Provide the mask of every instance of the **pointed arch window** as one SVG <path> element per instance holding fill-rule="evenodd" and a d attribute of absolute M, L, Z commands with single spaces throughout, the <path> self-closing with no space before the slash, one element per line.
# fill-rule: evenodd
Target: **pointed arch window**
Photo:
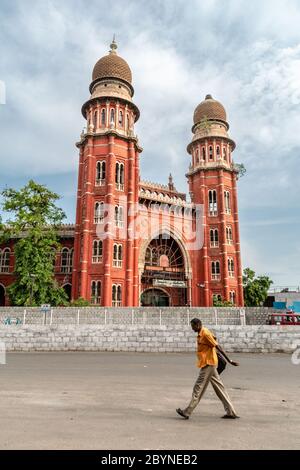
<path fill-rule="evenodd" d="M 94 216 L 94 222 L 95 224 L 102 223 L 104 219 L 104 202 L 97 202 L 95 203 Z"/>
<path fill-rule="evenodd" d="M 216 216 L 218 215 L 217 200 L 217 191 L 215 190 L 209 190 L 209 215 L 212 216 Z"/>
<path fill-rule="evenodd" d="M 121 206 L 115 206 L 115 223 L 116 227 L 123 228 L 124 224 L 124 220 L 123 207 Z"/>
<path fill-rule="evenodd" d="M 234 260 L 232 258 L 228 258 L 228 271 L 229 277 L 233 278 L 234 276 Z"/>
<path fill-rule="evenodd" d="M 113 267 L 116 267 L 121 268 L 122 266 L 122 262 L 123 252 L 122 254 L 123 249 L 122 244 L 114 244 L 113 255 Z"/>
<path fill-rule="evenodd" d="M 93 248 L 92 263 L 100 263 L 102 262 L 103 250 L 103 244 L 102 240 L 94 240 L 93 243 Z"/>
<path fill-rule="evenodd" d="M 211 264 L 211 279 L 214 280 L 220 280 L 220 262 L 218 261 L 212 261 Z"/>
<path fill-rule="evenodd" d="M 116 189 L 120 191 L 124 191 L 124 164 L 117 161 L 116 166 L 115 181 L 116 185 Z"/>
<path fill-rule="evenodd" d="M 121 109 L 119 112 L 119 118 L 118 122 L 120 127 L 123 127 L 123 112 Z"/>
<path fill-rule="evenodd" d="M 113 125 L 115 124 L 115 110 L 112 108 L 110 112 L 110 124 Z"/>
<path fill-rule="evenodd" d="M 218 144 L 216 147 L 216 151 L 217 159 L 220 159 L 220 147 Z"/>
<path fill-rule="evenodd" d="M 209 146 L 209 160 L 213 160 L 213 147 L 211 146 Z"/>
<path fill-rule="evenodd" d="M 225 207 L 225 213 L 227 214 L 231 214 L 231 210 L 230 195 L 229 191 L 225 191 L 224 193 Z"/>
<path fill-rule="evenodd" d="M 211 229 L 210 232 L 210 247 L 219 247 L 219 238 L 218 229 Z"/>
<path fill-rule="evenodd" d="M 227 228 L 226 226 L 226 241 L 228 245 L 232 245 L 233 244 L 233 240 L 232 229 L 229 225 Z"/>
<path fill-rule="evenodd" d="M 99 281 L 95 280 L 97 281 L 92 281 L 91 286 L 91 303 L 97 305 L 101 304 L 101 281 Z"/>
<path fill-rule="evenodd" d="M 98 161 L 96 164 L 96 176 L 95 185 L 97 186 L 101 186 L 105 185 L 106 171 L 106 162 L 104 161 Z"/>
<path fill-rule="evenodd" d="M 9 273 L 10 269 L 10 258 L 11 252 L 9 248 L 6 248 L 2 249 L 4 250 L 0 249 L 0 272 L 3 273 Z"/>
<path fill-rule="evenodd" d="M 122 289 L 121 285 L 119 285 L 113 284 L 112 289 L 112 306 L 115 307 L 121 307 L 122 305 Z"/>
<path fill-rule="evenodd" d="M 227 160 L 227 151 L 225 145 L 223 148 L 223 158 L 226 162 Z"/>
<path fill-rule="evenodd" d="M 202 149 L 202 158 L 205 162 L 206 158 L 206 150 L 204 146 Z"/>
<path fill-rule="evenodd" d="M 98 114 L 96 110 L 93 115 L 93 121 L 94 131 L 96 130 L 98 126 L 97 125 L 97 120 Z"/>
<path fill-rule="evenodd" d="M 101 111 L 101 126 L 105 127 L 106 125 L 106 111 L 104 107 Z"/>

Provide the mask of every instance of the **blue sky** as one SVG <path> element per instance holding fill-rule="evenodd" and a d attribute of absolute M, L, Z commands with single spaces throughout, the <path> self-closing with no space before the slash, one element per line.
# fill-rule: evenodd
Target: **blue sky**
<path fill-rule="evenodd" d="M 239 181 L 239 207 L 243 265 L 252 267 L 259 274 L 269 274 L 276 285 L 300 285 L 300 221 L 299 217 L 300 193 L 299 175 L 300 141 L 300 4 L 298 0 L 188 0 L 141 1 L 120 0 L 108 1 L 2 0 L 0 7 L 1 22 L 0 39 L 0 80 L 5 83 L 6 103 L 0 105 L 0 188 L 7 186 L 20 187 L 31 177 L 61 194 L 60 204 L 67 214 L 67 222 L 75 221 L 75 210 L 78 154 L 75 144 L 85 123 L 80 112 L 81 106 L 87 98 L 92 69 L 96 61 L 107 52 L 114 32 L 119 46 L 118 52 L 131 66 L 135 91 L 134 101 L 142 112 L 136 130 L 144 150 L 141 157 L 142 178 L 166 184 L 170 170 L 178 190 L 188 192 L 185 175 L 189 162 L 186 146 L 190 142 L 193 111 L 209 92 L 226 107 L 230 128 L 230 134 L 237 144 L 234 160 L 245 164 L 248 173 Z"/>

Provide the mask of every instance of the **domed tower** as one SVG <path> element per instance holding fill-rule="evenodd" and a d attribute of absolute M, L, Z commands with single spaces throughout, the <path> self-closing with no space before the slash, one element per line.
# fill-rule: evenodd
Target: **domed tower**
<path fill-rule="evenodd" d="M 117 54 L 117 45 L 114 39 L 109 53 L 98 61 L 94 67 L 90 87 L 90 97 L 82 107 L 82 113 L 87 122 L 86 130 L 82 132 L 80 141 L 76 144 L 80 152 L 79 163 L 78 186 L 72 291 L 72 299 L 82 297 L 97 305 L 110 306 L 130 306 L 138 303 L 138 281 L 134 278 L 137 262 L 137 248 L 133 237 L 127 236 L 134 215 L 134 206 L 138 201 L 139 165 L 139 154 L 142 150 L 139 146 L 133 127 L 139 116 L 139 111 L 132 99 L 134 93 L 131 71 L 126 61 Z"/>
<path fill-rule="evenodd" d="M 203 205 L 204 244 L 199 256 L 196 277 L 198 281 L 195 290 L 195 305 L 212 306 L 214 298 L 230 301 L 236 305 L 243 306 L 243 294 L 237 198 L 237 187 L 236 183 L 238 174 L 232 159 L 232 153 L 235 148 L 235 142 L 228 136 L 229 125 L 227 121 L 226 112 L 222 104 L 214 99 L 208 94 L 205 99 L 195 109 L 192 141 L 186 149 L 191 156 L 191 163 L 187 174 L 192 202 Z"/>

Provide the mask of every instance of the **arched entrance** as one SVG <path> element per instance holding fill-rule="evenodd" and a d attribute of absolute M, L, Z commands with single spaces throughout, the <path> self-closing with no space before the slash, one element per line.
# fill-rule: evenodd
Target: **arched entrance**
<path fill-rule="evenodd" d="M 4 289 L 3 285 L 0 284 L 0 306 L 5 306 L 5 287 Z"/>
<path fill-rule="evenodd" d="M 141 305 L 146 306 L 183 306 L 187 305 L 187 278 L 185 266 L 185 261 L 183 252 L 177 240 L 171 236 L 167 232 L 159 235 L 151 240 L 145 251 L 144 264 L 141 279 L 141 286 L 143 292 L 141 296 Z"/>
<path fill-rule="evenodd" d="M 72 288 L 71 284 L 65 284 L 64 283 L 63 288 L 66 293 L 68 297 L 69 302 L 71 299 L 71 294 Z"/>
<path fill-rule="evenodd" d="M 145 291 L 144 291 L 141 296 L 141 306 L 153 306 L 166 307 L 170 306 L 170 298 L 168 294 L 164 291 L 161 289 L 149 289 Z"/>

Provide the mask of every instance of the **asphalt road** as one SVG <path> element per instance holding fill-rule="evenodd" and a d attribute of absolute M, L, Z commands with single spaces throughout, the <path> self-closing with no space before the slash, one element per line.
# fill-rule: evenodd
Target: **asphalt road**
<path fill-rule="evenodd" d="M 0 449 L 225 449 L 300 449 L 300 366 L 293 365 L 289 355 L 277 354 L 236 354 L 232 357 L 240 363 L 240 367 L 227 366 L 222 378 L 241 420 L 220 420 L 225 411 L 210 386 L 191 418 L 186 421 L 177 416 L 174 408 L 187 406 L 198 370 L 195 366 L 195 356 L 191 354 L 113 353 L 97 353 L 11 353 L 7 355 L 7 365 L 0 365 Z"/>

